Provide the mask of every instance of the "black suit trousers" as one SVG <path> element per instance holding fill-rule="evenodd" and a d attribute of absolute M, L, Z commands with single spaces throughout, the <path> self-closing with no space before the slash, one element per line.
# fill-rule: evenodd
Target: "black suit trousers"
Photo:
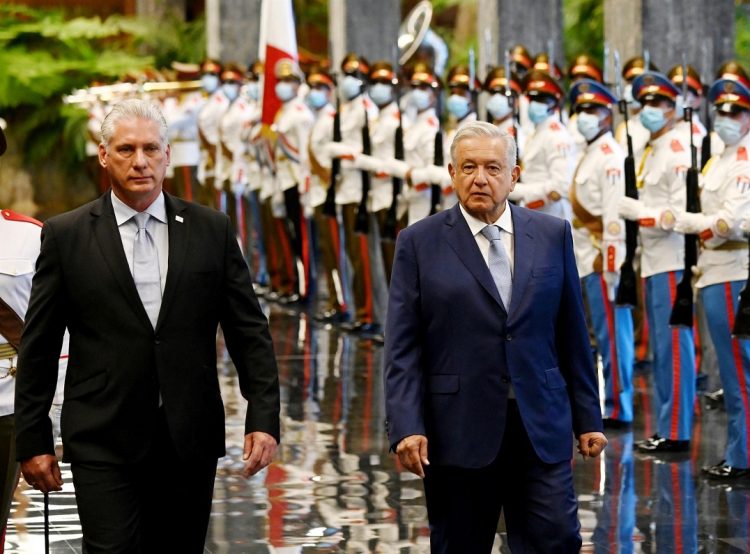
<path fill-rule="evenodd" d="M 88 554 L 101 553 L 129 553 L 137 554 L 175 552 L 188 553 L 203 553 L 208 526 L 216 469 L 216 461 L 187 462 L 179 460 L 169 433 L 162 410 L 160 410 L 154 442 L 144 458 L 136 463 L 122 464 L 100 463 L 73 463 L 72 468 L 77 504 L 83 532 L 83 552 Z"/>
<path fill-rule="evenodd" d="M 477 469 L 470 469 L 448 466 L 430 466 L 426 468 L 424 483 L 431 537 L 431 553 L 437 554 L 491 553 L 501 510 L 504 514 L 509 544 L 513 553 L 578 553 L 582 545 L 570 460 L 548 465 L 538 458 L 525 431 L 516 400 L 508 400 L 505 432 L 499 454 L 489 466 Z"/>

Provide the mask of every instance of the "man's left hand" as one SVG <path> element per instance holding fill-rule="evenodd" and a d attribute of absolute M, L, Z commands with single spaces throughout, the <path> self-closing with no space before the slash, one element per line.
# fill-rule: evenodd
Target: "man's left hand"
<path fill-rule="evenodd" d="M 604 434 L 600 432 L 590 432 L 581 434 L 578 438 L 578 452 L 585 458 L 595 458 L 602 452 L 608 443 L 608 441 Z"/>
<path fill-rule="evenodd" d="M 270 464 L 275 455 L 277 447 L 277 442 L 272 436 L 266 433 L 257 431 L 245 435 L 244 448 L 242 459 L 245 463 L 242 473 L 245 478 L 252 476 L 262 469 Z"/>

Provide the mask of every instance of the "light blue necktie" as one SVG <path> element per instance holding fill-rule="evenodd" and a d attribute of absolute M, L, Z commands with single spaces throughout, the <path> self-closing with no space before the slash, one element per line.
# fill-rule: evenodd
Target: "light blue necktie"
<path fill-rule="evenodd" d="M 145 212 L 136 214 L 133 218 L 138 228 L 134 241 L 133 256 L 133 278 L 143 305 L 154 328 L 155 328 L 158 317 L 161 301 L 161 283 L 158 253 L 154 240 L 148 229 L 148 224 L 151 218 L 150 214 Z"/>
<path fill-rule="evenodd" d="M 512 274 L 510 266 L 509 258 L 501 239 L 501 229 L 495 225 L 488 225 L 480 231 L 490 242 L 488 262 L 490 271 L 503 304 L 507 313 L 509 310 L 512 291 Z"/>

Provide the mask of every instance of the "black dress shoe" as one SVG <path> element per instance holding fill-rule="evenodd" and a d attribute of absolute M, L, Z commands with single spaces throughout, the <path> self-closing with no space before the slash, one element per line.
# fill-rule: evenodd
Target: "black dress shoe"
<path fill-rule="evenodd" d="M 315 314 L 314 317 L 315 320 L 321 322 L 331 322 L 340 319 L 342 314 L 338 310 L 334 309 L 329 309 L 327 310 L 323 310 Z"/>
<path fill-rule="evenodd" d="M 343 322 L 340 326 L 344 331 L 351 332 L 358 332 L 365 323 L 364 322 L 355 320 L 356 321 Z"/>
<path fill-rule="evenodd" d="M 638 448 L 642 445 L 651 443 L 653 442 L 661 439 L 658 434 L 655 434 L 645 439 L 639 440 L 634 442 L 634 446 Z"/>
<path fill-rule="evenodd" d="M 708 409 L 720 409 L 724 407 L 724 393 L 723 389 L 719 389 L 712 392 L 705 393 L 704 396 Z"/>
<path fill-rule="evenodd" d="M 270 290 L 264 294 L 266 300 L 273 302 L 278 301 L 280 297 L 280 295 L 277 291 Z"/>
<path fill-rule="evenodd" d="M 669 453 L 688 452 L 690 445 L 690 440 L 673 440 L 660 437 L 654 440 L 651 440 L 638 445 L 637 447 L 639 451 L 647 453 Z"/>
<path fill-rule="evenodd" d="M 630 429 L 632 426 L 632 422 L 626 421 L 610 418 L 603 418 L 603 426 L 605 429 L 622 430 Z"/>
<path fill-rule="evenodd" d="M 294 294 L 284 295 L 279 298 L 279 303 L 286 305 L 293 304 L 301 300 L 300 294 L 292 293 Z"/>
<path fill-rule="evenodd" d="M 724 481 L 732 481 L 745 478 L 750 477 L 750 468 L 738 468 L 727 465 L 723 459 L 719 464 L 712 466 L 706 466 L 701 469 L 702 474 L 709 478 Z"/>

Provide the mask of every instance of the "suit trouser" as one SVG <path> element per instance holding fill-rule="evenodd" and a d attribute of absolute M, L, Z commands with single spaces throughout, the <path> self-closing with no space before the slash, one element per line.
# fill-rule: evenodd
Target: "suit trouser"
<path fill-rule="evenodd" d="M 602 357 L 604 372 L 605 398 L 604 417 L 626 422 L 633 422 L 633 376 L 634 354 L 632 308 L 614 306 L 607 296 L 607 286 L 601 274 L 593 273 L 582 279 L 583 288 L 590 314 L 592 327 L 599 352 Z"/>
<path fill-rule="evenodd" d="M 12 414 L 0 417 L 0 479 L 2 479 L 0 491 L 0 534 L 3 534 L 8 518 L 12 502 L 13 496 L 17 483 L 19 472 L 19 465 L 16 461 L 15 438 L 14 416 Z M 2 552 L 2 542 L 0 542 L 0 552 Z"/>
<path fill-rule="evenodd" d="M 352 278 L 355 309 L 355 321 L 367 323 L 373 323 L 373 299 L 369 250 L 367 234 L 361 233 L 355 231 L 358 204 L 346 204 L 341 206 L 342 211 L 345 239 L 345 247 L 348 259 L 352 267 Z"/>
<path fill-rule="evenodd" d="M 740 291 L 744 285 L 744 281 L 737 281 L 716 284 L 700 289 L 700 295 L 704 306 L 711 338 L 716 351 L 722 385 L 724 392 L 724 400 L 727 416 L 728 435 L 725 459 L 727 464 L 733 467 L 744 468 L 750 467 L 750 340 L 739 340 L 731 336 Z"/>
<path fill-rule="evenodd" d="M 284 220 L 273 215 L 272 202 L 270 196 L 261 203 L 261 218 L 263 230 L 263 237 L 265 242 L 267 257 L 267 268 L 272 289 L 282 295 L 288 295 L 294 292 L 296 284 L 296 273 L 293 254 L 287 236 L 287 230 Z"/>
<path fill-rule="evenodd" d="M 431 553 L 480 554 L 491 552 L 500 513 L 504 511 L 510 547 L 514 554 L 531 552 L 564 554 L 579 552 L 582 543 L 570 460 L 548 465 L 538 458 L 524 428 L 516 401 L 508 399 L 506 422 L 501 448 L 497 458 L 487 467 L 476 469 L 431 465 L 426 467 L 424 483 L 431 537 Z"/>
<path fill-rule="evenodd" d="M 646 308 L 653 354 L 654 407 L 657 424 L 657 434 L 661 437 L 673 440 L 690 440 L 692 432 L 692 425 L 695 397 L 695 352 L 692 329 L 670 327 L 669 320 L 676 293 L 677 284 L 681 278 L 683 271 L 671 271 L 657 274 L 646 278 Z"/>
<path fill-rule="evenodd" d="M 326 310 L 343 311 L 344 300 L 342 296 L 343 292 L 340 281 L 339 254 L 339 231 L 337 219 L 324 214 L 324 206 L 320 205 L 314 208 L 313 216 L 316 227 L 317 244 L 321 259 L 325 280 L 327 293 Z"/>
<path fill-rule="evenodd" d="M 84 552 L 88 554 L 99 553 L 203 553 L 211 507 L 217 460 L 180 460 L 169 435 L 164 416 L 160 409 L 159 419 L 151 448 L 142 461 L 126 464 L 75 462 L 71 464 L 77 504 L 83 533 Z"/>

